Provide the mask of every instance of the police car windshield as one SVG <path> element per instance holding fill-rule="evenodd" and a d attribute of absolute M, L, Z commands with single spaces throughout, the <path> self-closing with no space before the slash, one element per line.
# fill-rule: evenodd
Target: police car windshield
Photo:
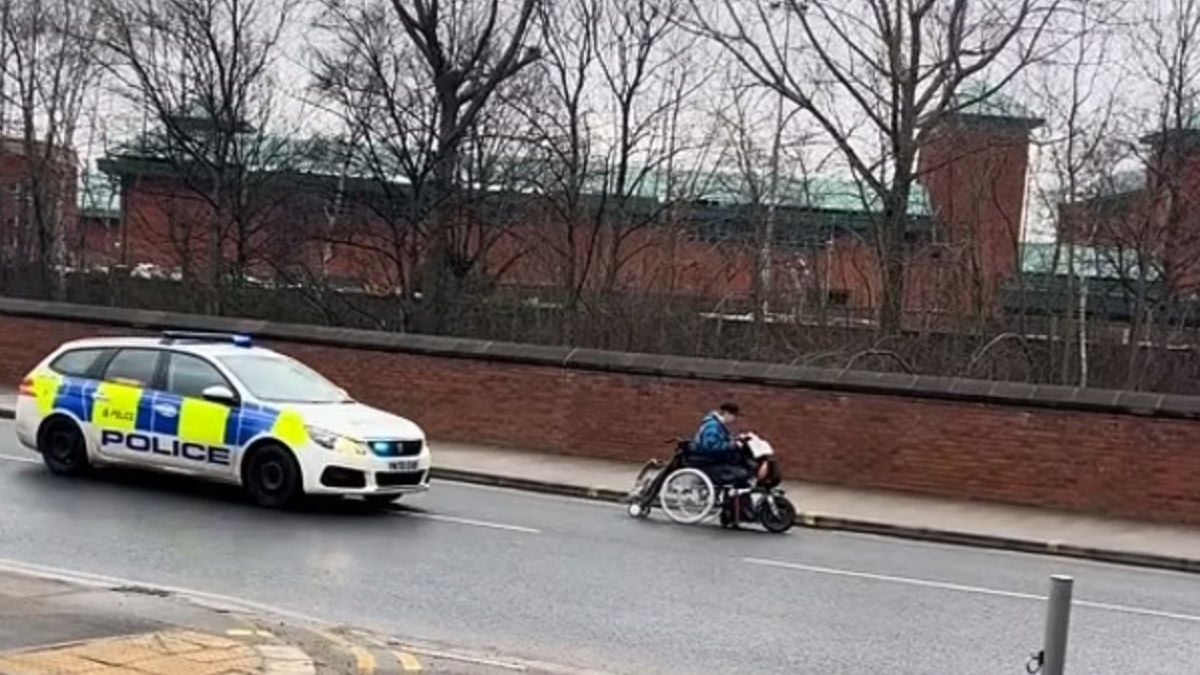
<path fill-rule="evenodd" d="M 217 357 L 237 378 L 255 398 L 263 401 L 286 403 L 346 403 L 351 401 L 342 390 L 319 374 L 295 360 L 281 356 L 253 355 L 232 355 Z"/>

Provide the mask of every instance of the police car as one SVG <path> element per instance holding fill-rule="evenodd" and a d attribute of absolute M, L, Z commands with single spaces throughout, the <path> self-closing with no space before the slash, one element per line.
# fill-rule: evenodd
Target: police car
<path fill-rule="evenodd" d="M 296 360 L 253 344 L 248 336 L 165 331 L 160 338 L 98 338 L 65 343 L 46 358 L 20 384 L 15 426 L 21 443 L 40 452 L 48 468 L 56 474 L 73 475 L 101 465 L 131 465 L 197 476 L 242 485 L 262 506 L 283 507 L 306 495 L 359 495 L 372 502 L 391 502 L 404 494 L 427 489 L 430 458 L 423 431 L 412 422 L 353 401 L 344 390 Z"/>

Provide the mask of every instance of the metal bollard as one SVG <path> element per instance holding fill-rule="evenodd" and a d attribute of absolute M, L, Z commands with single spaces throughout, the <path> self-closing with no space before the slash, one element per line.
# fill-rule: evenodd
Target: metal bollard
<path fill-rule="evenodd" d="M 1051 579 L 1044 639 L 1044 660 L 1042 672 L 1046 675 L 1063 675 L 1065 666 L 1073 585 L 1073 577 L 1055 574 Z"/>

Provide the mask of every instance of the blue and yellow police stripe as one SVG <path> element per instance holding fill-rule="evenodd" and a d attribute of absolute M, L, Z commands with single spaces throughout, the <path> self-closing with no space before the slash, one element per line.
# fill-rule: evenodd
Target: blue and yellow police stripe
<path fill-rule="evenodd" d="M 184 398 L 174 394 L 152 391 L 122 383 L 104 382 L 62 377 L 55 374 L 45 374 L 34 377 L 34 390 L 39 409 L 44 417 L 54 411 L 66 412 L 101 428 L 129 432 L 151 433 L 174 437 L 186 442 L 239 447 L 266 433 L 296 450 L 308 442 L 308 435 L 302 418 L 298 413 L 250 403 L 232 409 L 227 406 L 195 398 Z M 158 409 L 172 407 L 176 414 L 165 414 Z"/>

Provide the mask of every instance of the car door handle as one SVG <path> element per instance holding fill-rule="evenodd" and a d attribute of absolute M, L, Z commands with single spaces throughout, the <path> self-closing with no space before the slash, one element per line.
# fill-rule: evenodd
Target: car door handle
<path fill-rule="evenodd" d="M 174 406 L 163 404 L 153 406 L 153 408 L 156 413 L 166 417 L 175 417 L 179 410 Z"/>

